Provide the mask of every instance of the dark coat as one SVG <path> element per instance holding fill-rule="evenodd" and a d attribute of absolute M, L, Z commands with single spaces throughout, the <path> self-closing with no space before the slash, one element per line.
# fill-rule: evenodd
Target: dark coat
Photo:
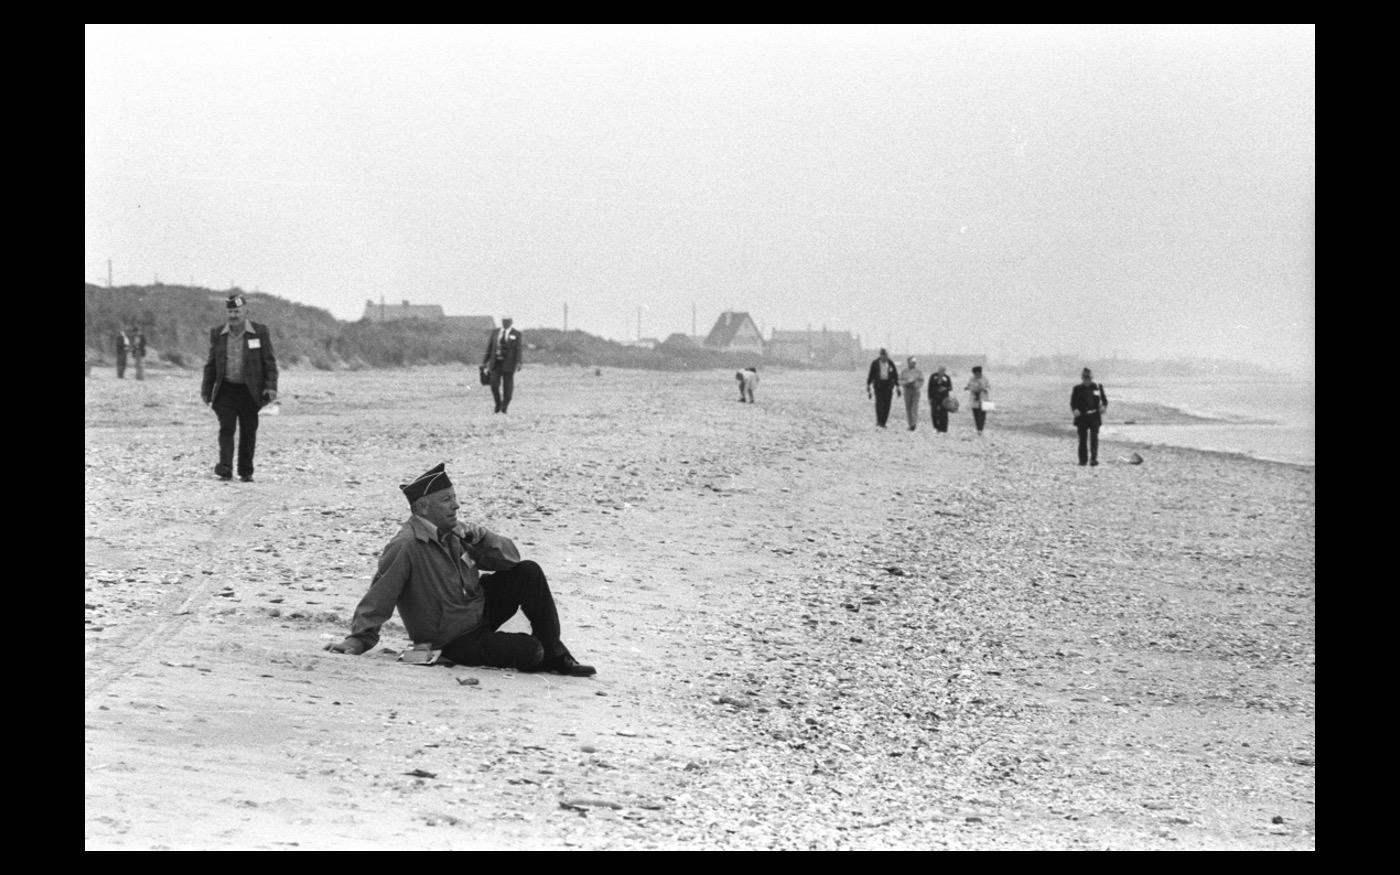
<path fill-rule="evenodd" d="M 501 351 L 500 368 L 503 373 L 515 373 L 522 362 L 522 334 L 513 327 L 507 331 L 505 343 L 501 345 Z M 493 371 L 496 367 L 498 342 L 500 338 L 500 329 L 494 329 L 490 335 L 487 348 L 482 361 L 483 366 Z"/>
<path fill-rule="evenodd" d="M 278 369 L 267 326 L 248 320 L 243 336 L 243 379 L 250 393 L 261 407 L 265 402 L 263 391 L 276 391 L 278 384 Z M 211 403 L 216 397 L 224 381 L 227 358 L 227 345 L 230 334 L 225 331 L 226 326 L 211 328 L 209 356 L 204 367 L 201 395 L 206 403 Z"/>
<path fill-rule="evenodd" d="M 888 381 L 881 381 L 879 378 L 879 359 L 877 358 L 871 362 L 869 370 L 867 382 L 867 386 L 873 385 L 880 388 L 885 389 L 898 385 L 898 370 L 893 360 L 889 360 L 889 377 Z"/>
<path fill-rule="evenodd" d="M 929 401 L 934 404 L 938 404 L 952 393 L 952 380 L 947 374 L 941 374 L 934 373 L 929 378 L 927 389 Z"/>
<path fill-rule="evenodd" d="M 1099 426 L 1101 422 L 1101 415 L 1108 405 L 1106 393 L 1101 384 L 1093 383 L 1086 385 L 1081 382 L 1072 388 L 1070 404 L 1072 410 L 1083 411 L 1075 416 L 1074 422 L 1075 426 Z"/>

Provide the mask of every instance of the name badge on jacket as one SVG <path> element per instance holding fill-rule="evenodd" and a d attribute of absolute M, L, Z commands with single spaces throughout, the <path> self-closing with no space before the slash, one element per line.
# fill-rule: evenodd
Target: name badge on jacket
<path fill-rule="evenodd" d="M 255 337 L 248 339 L 247 347 L 250 349 L 260 349 L 261 345 L 260 338 Z"/>

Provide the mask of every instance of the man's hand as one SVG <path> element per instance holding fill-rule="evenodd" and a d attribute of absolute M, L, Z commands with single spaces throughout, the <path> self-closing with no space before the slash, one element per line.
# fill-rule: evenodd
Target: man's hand
<path fill-rule="evenodd" d="M 895 390 L 896 392 L 896 396 L 898 397 L 902 397 L 902 392 L 897 386 Z"/>
<path fill-rule="evenodd" d="M 342 642 L 327 644 L 324 649 L 331 652 L 353 655 L 359 655 L 363 653 L 365 649 L 363 643 L 357 639 L 352 637 L 347 637 Z"/>
<path fill-rule="evenodd" d="M 277 396 L 276 390 L 264 389 L 262 394 L 266 403 L 270 403 L 276 400 Z"/>

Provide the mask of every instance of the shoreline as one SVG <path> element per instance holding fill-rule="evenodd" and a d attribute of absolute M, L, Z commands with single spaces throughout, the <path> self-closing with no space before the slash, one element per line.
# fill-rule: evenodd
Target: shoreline
<path fill-rule="evenodd" d="M 1244 452 L 1201 448 L 1178 444 L 1134 440 L 1129 438 L 1105 436 L 1101 434 L 1100 443 L 1101 453 L 1104 447 L 1111 445 L 1131 448 L 1136 451 L 1148 450 L 1155 451 L 1165 450 L 1177 453 L 1196 454 L 1213 458 L 1219 457 L 1237 461 L 1282 466 L 1316 472 L 1316 463 L 1305 462 L 1252 455 Z M 1072 444 L 1076 437 L 1076 430 L 1073 425 L 1057 425 L 1050 423 L 1013 424 L 1008 422 L 1002 428 L 1059 439 L 1068 439 Z"/>
<path fill-rule="evenodd" d="M 1105 423 L 1104 428 L 1137 427 L 1283 425 L 1275 420 L 1237 419 L 1205 415 L 1158 402 L 1118 402 L 1119 407 L 1129 407 L 1135 413 L 1123 419 Z M 1101 431 L 1101 443 L 1127 447 L 1138 451 L 1167 449 L 1316 470 L 1316 462 L 1272 457 L 1234 450 L 1204 448 L 1187 444 L 1134 439 L 1129 437 L 1104 435 Z M 454 363 L 440 364 L 414 364 L 394 367 L 330 370 L 319 369 L 305 362 L 282 367 L 284 372 L 297 375 L 353 374 L 387 376 L 437 371 L 457 372 L 475 378 L 475 368 Z M 578 364 L 527 364 L 527 370 L 556 371 L 566 374 L 616 371 L 622 373 L 698 377 L 713 375 L 718 382 L 732 375 L 726 367 L 694 371 L 617 366 L 597 366 Z M 988 423 L 995 427 L 1072 439 L 1076 430 L 1070 422 L 1027 416 L 1025 409 L 995 413 Z M 805 377 L 833 375 L 861 376 L 856 370 L 824 368 L 787 368 L 784 363 L 773 363 L 764 375 L 790 374 Z M 190 377 L 197 381 L 201 376 L 201 370 L 162 362 L 158 369 L 147 365 L 147 379 L 156 376 L 168 379 Z M 1061 380 L 1041 374 L 1027 375 L 1016 374 L 1012 377 L 1041 382 L 1054 379 L 1057 387 Z M 116 379 L 109 373 L 103 372 L 99 380 Z M 902 411 L 892 408 L 891 419 L 897 419 Z M 921 404 L 921 416 L 927 417 L 925 398 Z M 968 408 L 964 407 L 954 417 L 966 416 Z"/>

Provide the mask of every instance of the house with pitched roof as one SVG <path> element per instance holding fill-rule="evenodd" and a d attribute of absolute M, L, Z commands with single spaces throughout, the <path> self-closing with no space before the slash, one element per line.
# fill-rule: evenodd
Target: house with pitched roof
<path fill-rule="evenodd" d="M 707 348 L 728 352 L 747 353 L 762 356 L 765 350 L 765 342 L 757 325 L 748 312 L 726 311 L 720 315 L 703 344 Z"/>

